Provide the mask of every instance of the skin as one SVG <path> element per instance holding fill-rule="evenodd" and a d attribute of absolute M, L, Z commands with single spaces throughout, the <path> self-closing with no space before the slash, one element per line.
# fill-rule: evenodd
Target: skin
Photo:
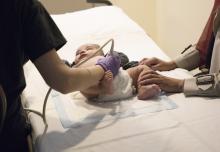
<path fill-rule="evenodd" d="M 162 71 L 166 71 L 171 70 L 177 68 L 176 64 L 172 61 L 168 62 L 161 60 L 157 58 L 153 58 L 147 59 L 149 58 L 145 58 L 139 62 L 142 65 L 146 65 L 150 66 L 153 70 L 150 70 L 143 73 L 142 74 L 141 78 L 138 80 L 141 86 L 142 85 L 157 84 L 163 90 L 167 92 L 177 93 L 178 92 L 183 92 L 184 80 L 180 79 L 176 79 L 168 77 L 161 75 L 154 71 L 155 70 Z"/>
<path fill-rule="evenodd" d="M 67 93 L 80 90 L 83 90 L 92 86 L 98 83 L 103 77 L 105 72 L 102 67 L 98 65 L 94 65 L 83 69 L 79 68 L 70 68 L 63 63 L 63 62 L 57 54 L 55 49 L 52 49 L 38 58 L 39 59 L 36 59 L 34 63 L 38 70 L 41 74 L 47 84 L 56 90 L 62 93 Z"/>
<path fill-rule="evenodd" d="M 142 73 L 149 70 L 150 69 L 148 66 L 144 65 L 139 65 L 139 66 L 131 68 L 127 70 L 128 74 L 129 74 L 133 81 L 133 85 L 137 88 L 138 92 L 138 97 L 139 99 L 144 100 L 156 95 L 157 94 L 160 92 L 160 87 L 154 84 L 148 85 L 139 85 L 138 83 L 138 79 L 144 74 L 140 74 Z M 111 72 L 109 71 L 108 70 L 105 74 L 105 75 L 101 82 L 87 89 L 80 91 L 88 98 L 92 98 L 96 97 L 100 94 L 110 94 L 113 92 L 112 87 L 113 76 Z M 99 47 L 95 44 L 87 44 L 80 46 L 77 50 L 75 60 L 75 62 L 76 64 L 90 57 L 95 53 L 98 48 Z M 103 58 L 103 53 L 100 53 L 96 56 L 90 59 L 85 63 L 79 66 L 81 67 L 86 67 L 95 64 L 99 58 Z"/>
<path fill-rule="evenodd" d="M 140 84 L 138 80 L 141 79 L 145 72 L 149 71 L 150 70 L 151 70 L 148 66 L 144 65 L 138 65 L 140 66 L 133 67 L 126 70 L 132 79 L 133 80 L 133 84 L 137 90 L 137 95 L 138 99 L 143 100 L 145 100 L 157 95 L 158 95 L 161 90 L 159 86 L 155 84 L 143 85 Z"/>
<path fill-rule="evenodd" d="M 98 59 L 103 58 L 104 53 L 101 51 L 98 52 L 95 57 L 89 58 L 92 56 L 97 52 L 97 50 L 100 46 L 96 44 L 84 44 L 77 49 L 75 57 L 75 64 L 78 64 L 84 60 L 90 58 L 90 59 L 78 67 L 81 68 L 90 67 L 90 66 L 95 64 L 96 63 Z M 112 75 L 111 71 L 106 71 L 104 74 L 104 75 L 103 79 L 94 85 L 86 89 L 82 90 L 81 91 L 81 92 L 84 96 L 88 98 L 92 98 L 97 97 L 100 93 L 105 94 L 112 94 L 113 90 L 112 89 L 113 74 Z"/>
<path fill-rule="evenodd" d="M 77 64 L 81 61 L 86 59 L 87 58 L 88 58 L 94 54 L 100 46 L 96 44 L 85 44 L 83 45 L 82 45 L 77 49 L 75 57 L 75 63 Z M 98 56 L 104 56 L 104 53 L 100 51 L 96 54 L 96 56 L 100 55 Z"/>
<path fill-rule="evenodd" d="M 152 68 L 150 69 L 161 71 L 165 71 L 172 70 L 176 68 L 177 68 L 177 66 L 175 62 L 171 61 L 167 62 L 154 57 L 152 58 L 144 58 L 138 63 L 141 65 L 146 65 L 150 67 Z"/>

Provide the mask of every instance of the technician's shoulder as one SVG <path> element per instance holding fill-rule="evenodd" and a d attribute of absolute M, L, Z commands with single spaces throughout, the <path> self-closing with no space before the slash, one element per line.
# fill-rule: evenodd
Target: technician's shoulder
<path fill-rule="evenodd" d="M 36 0 L 1 0 L 1 5 L 3 9 L 3 6 L 2 5 L 6 6 L 7 4 L 8 6 L 11 5 L 9 6 L 16 8 L 23 7 L 36 3 L 40 3 Z"/>
<path fill-rule="evenodd" d="M 41 3 L 37 0 L 4 0 L 7 5 L 11 5 L 9 6 L 17 12 L 15 13 L 27 13 L 25 12 L 29 13 L 28 12 L 27 10 L 35 8 L 42 7 Z"/>
<path fill-rule="evenodd" d="M 11 13 L 9 14 L 11 14 L 22 15 L 25 13 L 29 13 L 28 12 L 27 10 L 34 7 L 41 7 L 40 2 L 37 0 L 1 0 L 0 10 L 1 14 L 1 16 L 5 14 Z"/>

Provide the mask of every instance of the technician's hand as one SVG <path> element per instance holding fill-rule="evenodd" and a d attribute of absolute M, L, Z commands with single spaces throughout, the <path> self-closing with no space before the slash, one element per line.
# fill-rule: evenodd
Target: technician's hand
<path fill-rule="evenodd" d="M 138 80 L 138 82 L 141 86 L 142 85 L 157 84 L 161 89 L 167 92 L 182 92 L 183 90 L 184 80 L 177 79 L 168 77 L 161 75 L 156 72 L 152 70 L 148 70 L 150 71 L 143 72 Z"/>
<path fill-rule="evenodd" d="M 114 77 L 118 72 L 120 67 L 120 61 L 121 63 L 119 56 L 116 54 L 112 54 L 114 55 L 108 55 L 104 58 L 99 59 L 96 64 L 97 65 L 99 65 L 106 71 L 110 70 L 112 73 Z"/>
<path fill-rule="evenodd" d="M 174 69 L 177 67 L 175 63 L 175 62 L 172 61 L 168 62 L 161 60 L 157 58 L 153 57 L 154 58 L 146 58 L 142 59 L 139 63 L 141 65 L 146 65 L 153 69 L 154 70 L 162 71 L 166 71 Z"/>

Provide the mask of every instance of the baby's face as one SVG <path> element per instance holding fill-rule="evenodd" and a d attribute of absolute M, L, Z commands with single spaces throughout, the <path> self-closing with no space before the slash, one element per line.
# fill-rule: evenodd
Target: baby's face
<path fill-rule="evenodd" d="M 85 44 L 81 46 L 77 49 L 75 59 L 75 63 L 77 64 L 81 61 L 91 56 L 96 52 L 99 47 L 99 45 L 95 44 Z"/>

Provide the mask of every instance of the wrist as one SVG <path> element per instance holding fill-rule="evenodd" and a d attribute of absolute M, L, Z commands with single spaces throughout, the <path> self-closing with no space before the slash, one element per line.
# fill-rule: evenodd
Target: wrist
<path fill-rule="evenodd" d="M 177 68 L 177 66 L 175 62 L 173 61 L 172 61 L 168 62 L 168 63 L 170 70 L 172 70 L 176 68 Z"/>

